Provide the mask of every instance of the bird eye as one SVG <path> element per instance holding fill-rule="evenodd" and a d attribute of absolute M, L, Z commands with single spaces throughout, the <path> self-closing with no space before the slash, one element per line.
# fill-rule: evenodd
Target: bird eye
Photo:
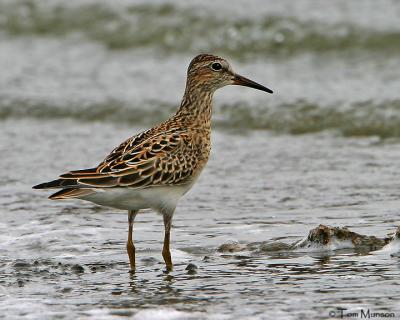
<path fill-rule="evenodd" d="M 220 63 L 216 62 L 211 64 L 211 69 L 215 71 L 220 71 L 222 69 L 222 65 Z"/>

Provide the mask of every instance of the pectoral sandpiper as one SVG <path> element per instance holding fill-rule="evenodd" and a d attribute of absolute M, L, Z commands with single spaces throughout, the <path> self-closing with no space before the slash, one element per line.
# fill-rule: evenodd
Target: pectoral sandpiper
<path fill-rule="evenodd" d="M 178 111 L 168 120 L 148 130 L 129 138 L 116 148 L 95 168 L 73 171 L 60 175 L 57 180 L 40 184 L 32 188 L 38 189 L 57 188 L 61 190 L 48 197 L 54 200 L 77 198 L 113 208 L 128 210 L 128 233 L 127 248 L 131 272 L 135 272 L 135 248 L 132 238 L 134 220 L 139 210 L 150 208 L 163 215 L 165 231 L 162 254 L 168 271 L 173 269 L 170 251 L 170 232 L 172 218 L 178 201 L 193 185 L 208 161 L 211 147 L 210 135 L 211 131 L 212 98 L 215 90 L 228 85 L 241 85 L 272 93 L 270 89 L 235 73 L 227 61 L 220 57 L 207 54 L 202 54 L 195 57 L 189 65 L 185 92 Z"/>

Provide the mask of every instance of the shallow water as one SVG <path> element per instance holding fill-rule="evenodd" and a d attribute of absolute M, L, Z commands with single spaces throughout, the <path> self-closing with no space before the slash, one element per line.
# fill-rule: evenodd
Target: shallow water
<path fill-rule="evenodd" d="M 348 318 L 361 317 L 361 312 L 389 312 L 400 318 L 399 264 L 398 243 L 377 252 L 361 252 L 348 247 L 338 250 L 265 250 L 261 248 L 280 248 L 306 237 L 309 231 L 321 224 L 344 227 L 361 234 L 385 237 L 397 229 L 400 212 L 400 174 L 398 169 L 400 126 L 398 56 L 400 27 L 398 23 L 399 3 L 392 1 L 308 1 L 248 1 L 245 11 L 240 1 L 203 1 L 197 5 L 184 1 L 166 3 L 124 0 L 112 1 L 22 1 L 0 0 L 0 149 L 1 153 L 0 190 L 0 319 L 271 319 L 330 319 L 340 317 L 340 307 Z M 163 230 L 161 217 L 151 212 L 137 216 L 134 235 L 137 251 L 137 274 L 129 275 L 125 245 L 127 234 L 127 213 L 79 201 L 54 202 L 46 199 L 47 192 L 30 189 L 32 185 L 49 180 L 68 170 L 97 165 L 112 148 L 131 135 L 168 117 L 176 108 L 183 91 L 186 67 L 193 55 L 205 51 L 220 54 L 228 58 L 236 71 L 273 89 L 273 95 L 238 87 L 226 88 L 216 93 L 214 114 L 213 149 L 209 164 L 192 190 L 179 204 L 173 221 L 172 252 L 175 270 L 167 276 L 161 255 Z M 239 249 L 232 252 L 220 252 L 223 244 Z M 185 270 L 190 263 L 198 269 Z"/>
<path fill-rule="evenodd" d="M 127 233 L 127 213 L 78 201 L 54 202 L 46 199 L 45 193 L 29 189 L 34 183 L 51 178 L 66 168 L 78 168 L 94 165 L 110 147 L 139 128 L 99 123 L 78 123 L 68 120 L 49 121 L 25 120 L 8 120 L 1 124 L 1 149 L 7 154 L 1 174 L 0 202 L 1 206 L 1 313 L 8 318 L 26 316 L 30 318 L 76 318 L 109 319 L 136 315 L 134 319 L 215 319 L 248 318 L 261 319 L 276 316 L 288 318 L 328 318 L 330 311 L 345 307 L 350 312 L 365 310 L 398 312 L 399 258 L 389 252 L 376 255 L 361 255 L 353 250 L 310 252 L 260 252 L 245 245 L 260 242 L 292 242 L 300 239 L 320 223 L 348 227 L 355 232 L 382 237 L 395 230 L 400 202 L 396 188 L 400 179 L 395 160 L 400 154 L 396 144 L 381 142 L 375 138 L 345 138 L 321 134 L 297 136 L 271 134 L 266 131 L 251 131 L 240 135 L 218 130 L 213 135 L 214 151 L 208 167 L 193 190 L 180 202 L 174 219 L 172 253 L 176 269 L 169 275 L 164 274 L 161 253 L 163 228 L 161 217 L 151 212 L 137 216 L 134 236 L 137 248 L 138 270 L 135 276 L 129 276 L 125 244 Z M 245 246 L 241 252 L 217 252 L 219 245 L 235 241 Z M 194 275 L 184 269 L 190 262 L 198 267 Z"/>

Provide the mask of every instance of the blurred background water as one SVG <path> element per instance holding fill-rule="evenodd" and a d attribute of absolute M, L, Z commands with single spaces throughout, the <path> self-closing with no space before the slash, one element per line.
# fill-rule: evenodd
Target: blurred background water
<path fill-rule="evenodd" d="M 399 312 L 399 261 L 397 256 L 360 255 L 353 252 L 326 252 L 322 254 L 296 254 L 289 252 L 270 255 L 250 250 L 226 255 L 215 252 L 219 245 L 229 240 L 244 243 L 281 240 L 289 242 L 302 238 L 312 228 L 321 223 L 348 227 L 357 232 L 383 237 L 396 229 L 399 213 L 400 99 L 399 95 L 400 5 L 398 1 L 296 0 L 204 1 L 197 3 L 185 1 L 81 0 L 0 0 L 0 150 L 2 154 L 0 178 L 0 318 L 61 319 L 89 318 L 100 319 L 131 317 L 135 319 L 206 319 L 331 318 L 329 312 L 341 308 L 356 311 L 362 308 Z M 59 203 L 47 201 L 45 194 L 29 189 L 32 185 L 52 178 L 65 171 L 96 165 L 111 149 L 128 136 L 167 118 L 176 110 L 184 90 L 186 69 L 193 55 L 206 52 L 221 55 L 229 60 L 237 72 L 273 89 L 273 96 L 245 88 L 228 87 L 216 93 L 214 104 L 213 154 L 208 167 L 191 193 L 180 203 L 174 220 L 173 243 L 176 272 L 164 276 L 161 254 L 162 227 L 160 217 L 153 214 L 138 216 L 136 227 L 138 275 L 129 277 L 125 246 L 127 225 L 125 213 L 77 201 Z M 199 267 L 197 275 L 188 275 L 185 267 L 190 261 Z"/>

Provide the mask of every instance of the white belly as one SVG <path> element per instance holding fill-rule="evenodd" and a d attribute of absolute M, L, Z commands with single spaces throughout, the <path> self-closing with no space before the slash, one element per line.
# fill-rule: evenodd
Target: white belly
<path fill-rule="evenodd" d="M 125 188 L 123 187 L 119 188 L 99 189 L 97 192 L 80 198 L 100 205 L 126 210 L 131 210 L 138 211 L 136 210 L 151 208 L 157 211 L 174 211 L 178 201 L 192 186 L 194 184 L 184 184 L 186 185 L 172 186 L 157 186 L 140 189 Z"/>

